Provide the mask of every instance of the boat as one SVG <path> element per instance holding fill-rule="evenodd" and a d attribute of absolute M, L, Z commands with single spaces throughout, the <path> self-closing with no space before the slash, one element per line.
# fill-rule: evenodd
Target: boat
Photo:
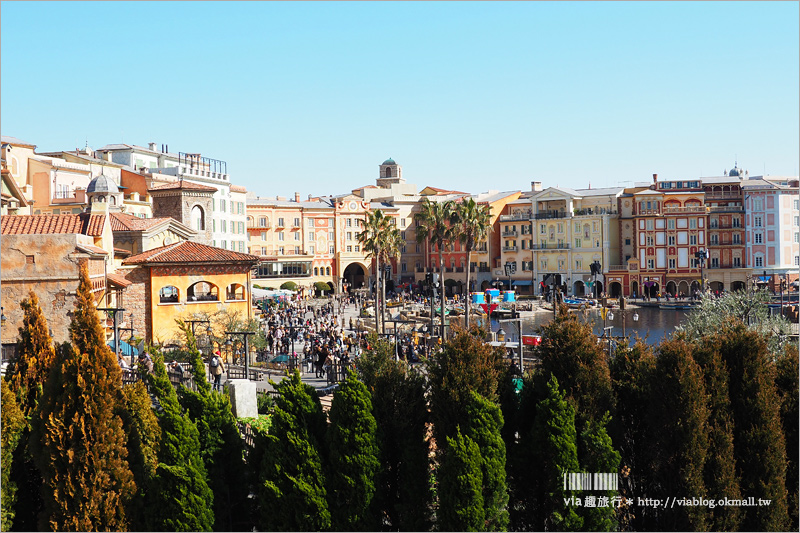
<path fill-rule="evenodd" d="M 571 309 L 583 309 L 591 307 L 595 304 L 593 301 L 580 298 L 564 298 L 562 302 Z"/>

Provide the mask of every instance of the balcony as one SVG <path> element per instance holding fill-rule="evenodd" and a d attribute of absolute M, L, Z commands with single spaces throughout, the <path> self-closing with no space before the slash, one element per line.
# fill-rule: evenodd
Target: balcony
<path fill-rule="evenodd" d="M 698 213 L 703 214 L 707 212 L 707 208 L 704 206 L 673 207 L 667 207 L 663 207 L 663 212 L 666 214 L 685 214 Z"/>
<path fill-rule="evenodd" d="M 627 269 L 627 265 L 609 265 L 608 270 L 611 271 L 626 271 Z"/>
<path fill-rule="evenodd" d="M 597 209 L 590 208 L 588 209 L 574 209 L 574 216 L 586 216 L 609 215 L 615 215 L 619 214 L 617 210 L 601 208 Z"/>
<path fill-rule="evenodd" d="M 518 232 L 515 230 L 512 230 L 508 231 L 503 231 L 502 236 L 505 237 L 516 237 L 518 236 Z"/>
<path fill-rule="evenodd" d="M 733 192 L 705 191 L 705 199 L 741 199 L 741 192 Z"/>
<path fill-rule="evenodd" d="M 737 230 L 741 230 L 745 229 L 740 225 L 724 224 L 715 224 L 711 223 L 713 224 L 709 224 L 709 229 L 720 230 L 732 230 L 730 229 Z"/>
<path fill-rule="evenodd" d="M 532 216 L 532 212 L 529 210 L 524 212 L 507 215 L 501 215 L 498 220 L 501 222 L 522 221 L 526 221 L 531 220 Z"/>
<path fill-rule="evenodd" d="M 491 269 L 487 266 L 479 266 L 477 271 L 481 273 L 487 273 L 491 272 Z"/>
<path fill-rule="evenodd" d="M 455 271 L 458 273 L 463 273 L 465 271 L 465 267 L 456 267 Z"/>
<path fill-rule="evenodd" d="M 739 241 L 740 242 L 710 242 L 709 245 L 711 247 L 740 247 L 744 245 L 743 242 Z"/>
<path fill-rule="evenodd" d="M 563 211 L 546 211 L 537 213 L 532 217 L 536 220 L 549 219 L 561 219 L 570 217 L 570 215 Z"/>
<path fill-rule="evenodd" d="M 503 246 L 503 251 L 506 252 L 514 252 L 518 251 L 518 247 L 516 246 Z"/>
<path fill-rule="evenodd" d="M 570 249 L 570 243 L 564 243 L 558 242 L 560 243 L 548 243 L 534 244 L 532 249 L 537 250 L 553 250 L 566 249 Z"/>
<path fill-rule="evenodd" d="M 715 213 L 742 213 L 745 211 L 743 206 L 708 206 L 708 212 Z"/>

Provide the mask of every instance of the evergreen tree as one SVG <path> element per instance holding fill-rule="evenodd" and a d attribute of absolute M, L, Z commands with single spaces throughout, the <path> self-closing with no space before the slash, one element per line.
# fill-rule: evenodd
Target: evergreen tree
<path fill-rule="evenodd" d="M 741 528 L 751 531 L 782 531 L 789 527 L 786 481 L 786 450 L 780 415 L 780 400 L 775 386 L 776 368 L 769 351 L 766 339 L 756 332 L 749 331 L 742 323 L 722 327 L 716 338 L 721 355 L 730 373 L 729 389 L 734 425 L 734 450 L 743 495 L 770 500 L 770 505 L 744 507 Z"/>
<path fill-rule="evenodd" d="M 367 513 L 376 489 L 375 477 L 380 467 L 377 437 L 377 429 L 370 396 L 364 384 L 358 380 L 354 372 L 350 372 L 334 395 L 330 411 L 330 427 L 327 434 L 329 455 L 330 460 L 327 491 L 333 531 L 373 531 L 377 529 L 378 523 Z"/>
<path fill-rule="evenodd" d="M 430 390 L 430 405 L 434 437 L 437 443 L 445 443 L 445 437 L 454 435 L 456 426 L 465 427 L 467 420 L 466 406 L 472 390 L 491 401 L 498 401 L 498 385 L 508 365 L 503 359 L 503 350 L 493 348 L 475 336 L 463 330 L 457 330 L 453 339 L 445 345 L 442 351 L 433 355 L 427 362 Z"/>
<path fill-rule="evenodd" d="M 564 486 L 564 474 L 579 472 L 575 423 L 575 411 L 571 404 L 566 401 L 564 393 L 560 390 L 557 378 L 552 375 L 547 384 L 547 397 L 538 403 L 532 429 L 526 444 L 532 448 L 532 460 L 527 469 L 532 491 L 525 502 L 527 510 L 529 529 L 566 531 L 581 529 L 582 519 L 577 514 L 574 507 L 564 502 L 575 494 Z"/>
<path fill-rule="evenodd" d="M 11 481 L 12 459 L 26 425 L 24 416 L 17 403 L 16 397 L 5 380 L 1 380 L 0 385 L 2 389 L 2 396 L 0 402 L 2 411 L 0 425 L 1 436 L 0 441 L 0 452 L 2 456 L 0 489 L 2 494 L 0 502 L 0 531 L 10 531 L 14 520 L 17 488 L 16 483 Z"/>
<path fill-rule="evenodd" d="M 504 531 L 508 528 L 509 520 L 507 507 L 509 499 L 506 477 L 506 447 L 501 435 L 501 429 L 503 425 L 503 417 L 498 406 L 472 391 L 467 402 L 467 424 L 463 434 L 478 445 L 482 478 L 482 497 L 483 513 L 485 524 L 479 529 L 487 531 Z"/>
<path fill-rule="evenodd" d="M 326 428 L 325 416 L 314 388 L 301 382 L 299 371 L 274 386 L 280 395 L 276 403 L 261 469 L 263 482 L 261 492 L 262 528 L 271 531 L 303 531 L 328 530 L 331 526 L 331 515 L 328 507 L 326 485 L 324 476 L 325 456 L 323 448 Z"/>
<path fill-rule="evenodd" d="M 437 526 L 440 531 L 486 531 L 483 494 L 483 479 L 479 446 L 467 436 L 463 435 L 458 427 L 453 438 L 448 436 L 438 471 L 438 482 L 439 504 L 437 515 Z"/>
<path fill-rule="evenodd" d="M 17 488 L 17 503 L 15 514 L 14 527 L 21 531 L 31 531 L 37 529 L 37 519 L 42 507 L 42 498 L 40 492 L 42 484 L 42 477 L 35 465 L 29 448 L 30 434 L 30 422 L 38 407 L 44 386 L 55 359 L 55 352 L 47 321 L 40 307 L 37 295 L 31 290 L 28 298 L 20 302 L 23 313 L 23 326 L 19 328 L 19 338 L 16 355 L 9 366 L 7 376 L 11 389 L 16 395 L 18 405 L 25 418 L 25 425 L 14 453 L 9 482 Z"/>
<path fill-rule="evenodd" d="M 251 507 L 248 503 L 248 484 L 244 454 L 244 447 L 236 419 L 233 415 L 229 396 L 213 392 L 206 378 L 202 357 L 196 345 L 196 340 L 190 329 L 179 320 L 179 326 L 187 336 L 187 355 L 192 367 L 192 374 L 198 390 L 193 391 L 181 385 L 178 392 L 179 401 L 197 427 L 199 432 L 200 454 L 206 468 L 209 486 L 214 494 L 215 531 L 231 531 L 251 528 L 254 517 L 249 516 Z"/>
<path fill-rule="evenodd" d="M 613 447 L 611 439 L 606 430 L 610 417 L 606 416 L 598 422 L 590 422 L 581 434 L 580 444 L 583 449 L 582 460 L 583 472 L 594 473 L 619 473 L 621 456 Z M 612 504 L 607 507 L 581 507 L 579 513 L 583 518 L 583 531 L 615 531 L 619 528 L 616 516 L 616 510 Z M 592 493 L 596 496 L 606 496 L 610 502 L 613 497 L 618 496 L 618 491 L 607 490 Z"/>
<path fill-rule="evenodd" d="M 128 515 L 132 531 L 143 531 L 147 529 L 149 524 L 147 520 L 147 495 L 151 492 L 158 463 L 157 455 L 161 431 L 156 414 L 152 406 L 152 402 L 144 382 L 138 380 L 136 383 L 122 387 L 126 405 L 121 414 L 127 438 L 129 452 L 128 461 L 138 490 L 130 505 Z"/>
<path fill-rule="evenodd" d="M 542 340 L 539 351 L 544 376 L 554 375 L 568 398 L 576 409 L 576 422 L 580 428 L 589 420 L 600 420 L 606 411 L 614 412 L 613 398 L 608 360 L 608 356 L 602 345 L 597 342 L 597 337 L 593 334 L 591 324 L 579 322 L 576 315 L 562 311 L 555 319 L 541 328 Z"/>
<path fill-rule="evenodd" d="M 213 507 L 213 493 L 208 485 L 206 469 L 200 456 L 200 443 L 198 428 L 181 408 L 175 391 L 167 376 L 162 354 L 154 349 L 152 353 L 154 371 L 147 376 L 161 407 L 158 417 L 162 431 L 158 449 L 158 465 L 156 469 L 152 493 L 148 495 L 150 530 L 161 531 L 211 531 L 214 524 Z"/>
<path fill-rule="evenodd" d="M 40 528 L 66 531 L 123 530 L 129 526 L 125 511 L 136 488 L 127 459 L 127 442 L 122 422 L 116 411 L 124 405 L 120 369 L 116 358 L 107 346 L 94 303 L 87 268 L 82 265 L 77 293 L 75 314 L 70 326 L 71 344 L 62 345 L 59 360 L 50 373 L 43 392 L 38 412 L 32 421 L 31 446 L 35 462 L 43 477 L 42 493 L 44 508 L 40 520 Z"/>
<path fill-rule="evenodd" d="M 395 361 L 393 345 L 373 335 L 369 342 L 374 348 L 358 357 L 357 368 L 362 380 L 372 396 L 373 411 L 376 420 L 380 457 L 380 469 L 376 480 L 377 486 L 372 502 L 372 515 L 383 519 L 380 529 L 399 531 L 428 531 L 431 526 L 431 509 L 433 496 L 430 475 L 428 428 L 429 417 L 425 391 L 425 377 L 402 362 Z"/>
<path fill-rule="evenodd" d="M 704 480 L 709 497 L 715 499 L 726 498 L 737 499 L 742 496 L 736 469 L 734 452 L 733 417 L 730 404 L 728 371 L 719 352 L 719 346 L 715 339 L 704 338 L 701 343 L 696 343 L 693 355 L 698 364 L 702 367 L 708 399 L 709 416 L 708 421 L 709 428 L 708 451 L 704 472 Z M 712 520 L 710 529 L 718 531 L 739 531 L 742 514 L 741 508 L 733 506 L 718 506 L 710 511 Z"/>
<path fill-rule="evenodd" d="M 660 345 L 651 387 L 650 414 L 647 419 L 653 426 L 653 435 L 657 436 L 658 456 L 653 473 L 656 498 L 663 498 L 686 494 L 695 497 L 707 496 L 704 480 L 704 471 L 708 449 L 708 400 L 705 389 L 702 371 L 693 358 L 691 345 L 680 338 L 674 338 Z M 655 523 L 647 528 L 674 531 L 705 531 L 708 527 L 708 509 L 701 506 L 682 506 L 662 511 Z"/>
<path fill-rule="evenodd" d="M 798 398 L 800 394 L 798 390 L 798 377 L 800 370 L 798 363 L 798 348 L 790 344 L 777 362 L 777 375 L 776 384 L 781 400 L 781 418 L 784 435 L 787 460 L 786 484 L 788 496 L 788 507 L 791 523 L 789 530 L 795 531 L 799 530 L 798 521 L 798 509 L 800 505 L 798 501 L 798 480 L 800 476 L 798 472 L 798 454 L 800 454 L 800 443 L 798 443 L 798 420 L 800 416 L 798 412 Z"/>

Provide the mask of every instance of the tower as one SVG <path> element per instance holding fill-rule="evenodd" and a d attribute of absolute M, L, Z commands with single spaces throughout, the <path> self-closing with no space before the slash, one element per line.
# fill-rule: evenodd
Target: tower
<path fill-rule="evenodd" d="M 376 183 L 379 188 L 390 188 L 392 184 L 400 184 L 405 182 L 402 176 L 402 167 L 396 163 L 393 159 L 389 158 L 382 163 L 379 167 L 379 177 Z"/>

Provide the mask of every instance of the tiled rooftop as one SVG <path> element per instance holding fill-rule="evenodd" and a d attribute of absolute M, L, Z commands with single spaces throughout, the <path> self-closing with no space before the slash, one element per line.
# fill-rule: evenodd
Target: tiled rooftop
<path fill-rule="evenodd" d="M 171 219 L 167 217 L 159 218 L 141 218 L 133 215 L 122 213 L 110 213 L 111 218 L 110 221 L 112 231 L 141 231 L 146 230 L 154 226 L 162 223 Z"/>
<path fill-rule="evenodd" d="M 176 182 L 164 184 L 149 188 L 148 191 L 178 190 L 180 189 L 213 192 L 217 191 L 217 188 L 198 184 L 183 180 L 181 180 Z"/>
<path fill-rule="evenodd" d="M 105 215 L 93 215 L 86 213 L 79 214 L 41 215 L 17 215 L 1 217 L 1 234 L 6 235 L 35 234 L 82 234 L 92 236 L 101 236 L 105 220 Z"/>
<path fill-rule="evenodd" d="M 157 248 L 135 255 L 123 261 L 123 265 L 140 264 L 185 263 L 206 263 L 210 262 L 229 263 L 235 262 L 255 263 L 261 260 L 258 256 L 241 253 L 188 241 L 181 242 Z"/>

